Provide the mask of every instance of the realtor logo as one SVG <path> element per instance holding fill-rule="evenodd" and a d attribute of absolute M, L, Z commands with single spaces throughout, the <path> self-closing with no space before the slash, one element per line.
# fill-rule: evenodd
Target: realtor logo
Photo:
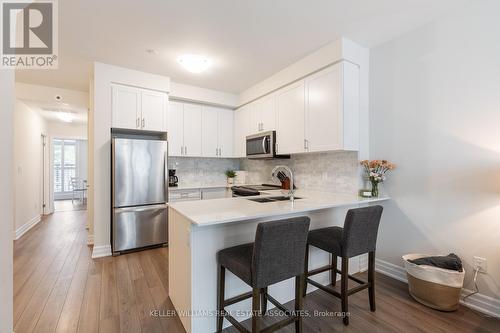
<path fill-rule="evenodd" d="M 17 0 L 1 0 L 1 16 L 2 20 L 1 29 L 1 68 L 30 69 L 57 69 L 58 62 L 57 51 L 58 41 L 57 30 L 57 2 L 54 0 L 23 1 Z"/>

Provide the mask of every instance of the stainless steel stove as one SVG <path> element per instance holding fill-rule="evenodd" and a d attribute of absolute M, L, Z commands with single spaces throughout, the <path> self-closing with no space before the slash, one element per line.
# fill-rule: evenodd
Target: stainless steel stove
<path fill-rule="evenodd" d="M 232 196 L 235 197 L 252 196 L 256 196 L 262 194 L 259 192 L 264 191 L 273 190 L 277 190 L 281 188 L 282 187 L 278 185 L 268 184 L 264 184 L 260 185 L 253 185 L 237 186 L 233 186 L 232 189 Z"/>

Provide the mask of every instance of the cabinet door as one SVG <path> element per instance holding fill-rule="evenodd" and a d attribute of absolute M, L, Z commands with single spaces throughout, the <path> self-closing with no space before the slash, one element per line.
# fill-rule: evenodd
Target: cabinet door
<path fill-rule="evenodd" d="M 261 121 L 261 114 L 260 101 L 255 101 L 245 106 L 246 109 L 249 114 L 249 123 L 247 126 L 248 131 L 248 135 L 255 134 L 261 131 L 260 125 Z"/>
<path fill-rule="evenodd" d="M 233 112 L 234 114 L 234 156 L 239 158 L 246 157 L 246 136 L 249 135 L 250 129 L 250 117 L 251 119 L 250 109 L 247 105 Z"/>
<path fill-rule="evenodd" d="M 141 124 L 141 128 L 145 130 L 156 131 L 166 131 L 167 127 L 167 116 L 166 112 L 167 106 L 167 100 L 168 98 L 166 93 L 159 92 L 146 90 L 142 90 L 141 97 L 141 109 L 142 115 Z"/>
<path fill-rule="evenodd" d="M 214 107 L 207 106 L 203 106 L 202 113 L 202 155 L 205 157 L 218 157 L 218 119 L 219 109 Z"/>
<path fill-rule="evenodd" d="M 112 101 L 111 105 L 112 109 L 112 127 L 116 128 L 131 129 L 140 129 L 140 112 L 141 96 L 140 89 L 118 85 L 112 85 Z"/>
<path fill-rule="evenodd" d="M 277 121 L 277 131 L 276 135 L 277 139 L 277 150 L 278 154 L 285 154 L 300 153 L 305 151 L 304 148 L 304 121 L 305 101 L 304 80 L 286 87 L 277 92 L 276 99 Z"/>
<path fill-rule="evenodd" d="M 202 156 L 202 107 L 201 105 L 185 103 L 184 106 L 184 156 L 190 156 L 197 157 Z"/>
<path fill-rule="evenodd" d="M 219 157 L 226 157 L 226 158 L 234 156 L 233 147 L 233 137 L 234 115 L 234 111 L 220 108 L 218 114 L 218 137 Z"/>
<path fill-rule="evenodd" d="M 184 141 L 183 137 L 184 135 L 184 120 L 183 103 L 175 102 L 170 102 L 168 110 L 168 128 L 169 156 L 182 156 Z"/>
<path fill-rule="evenodd" d="M 306 79 L 306 127 L 307 151 L 314 152 L 342 149 L 342 133 L 341 90 L 341 63 L 320 72 Z"/>
<path fill-rule="evenodd" d="M 264 98 L 259 104 L 258 108 L 259 110 L 261 127 L 261 131 L 270 131 L 276 129 L 276 98 L 274 94 Z"/>

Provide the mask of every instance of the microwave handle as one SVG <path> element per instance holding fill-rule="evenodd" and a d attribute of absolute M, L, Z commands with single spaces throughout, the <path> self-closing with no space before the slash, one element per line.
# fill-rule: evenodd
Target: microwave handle
<path fill-rule="evenodd" d="M 266 155 L 269 152 L 266 149 L 266 144 L 267 136 L 264 136 L 262 141 L 262 145 L 263 151 Z"/>

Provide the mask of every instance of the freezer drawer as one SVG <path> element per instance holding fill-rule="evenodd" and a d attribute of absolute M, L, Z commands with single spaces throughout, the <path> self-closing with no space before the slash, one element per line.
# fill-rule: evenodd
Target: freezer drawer
<path fill-rule="evenodd" d="M 167 243 L 168 239 L 168 231 L 167 227 L 168 213 L 167 205 L 162 204 L 160 205 L 144 206 L 138 207 L 114 208 L 113 213 L 113 253 L 149 246 Z"/>

